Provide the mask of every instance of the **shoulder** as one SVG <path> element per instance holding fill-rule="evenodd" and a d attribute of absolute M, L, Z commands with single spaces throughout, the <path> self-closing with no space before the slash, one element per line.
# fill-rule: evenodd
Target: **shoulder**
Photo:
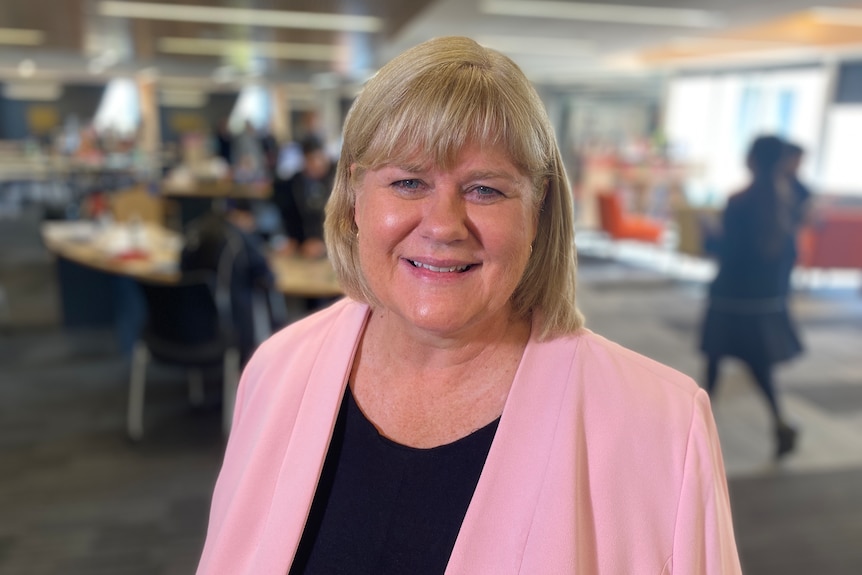
<path fill-rule="evenodd" d="M 637 389 L 666 388 L 669 392 L 687 396 L 693 395 L 699 388 L 691 378 L 675 369 L 645 356 L 588 330 L 583 330 L 579 335 L 579 360 L 585 364 L 585 369 L 600 375 L 626 376 L 616 378 L 615 385 Z"/>
<path fill-rule="evenodd" d="M 753 195 L 747 189 L 735 193 L 728 197 L 725 210 L 731 212 L 742 208 L 750 202 Z"/>
<path fill-rule="evenodd" d="M 735 223 L 757 219 L 759 213 L 762 208 L 762 202 L 758 202 L 756 196 L 747 189 L 729 196 L 724 212 L 725 226 L 729 220 Z"/>
<path fill-rule="evenodd" d="M 568 384 L 580 410 L 587 416 L 594 414 L 597 422 L 608 417 L 625 421 L 631 430 L 647 432 L 665 426 L 673 420 L 677 429 L 689 427 L 699 397 L 703 392 L 693 379 L 677 370 L 624 347 L 584 328 L 575 334 L 559 338 L 537 345 L 546 347 L 546 357 L 537 363 L 559 368 L 561 359 L 568 360 Z"/>
<path fill-rule="evenodd" d="M 546 342 L 530 344 L 546 347 L 551 354 L 566 354 L 572 357 L 573 366 L 580 372 L 593 376 L 602 376 L 627 374 L 645 382 L 656 382 L 689 392 L 698 388 L 691 378 L 677 370 L 645 356 L 593 332 L 585 327 L 572 334 L 559 337 Z M 616 384 L 624 384 L 628 381 L 617 380 Z"/>

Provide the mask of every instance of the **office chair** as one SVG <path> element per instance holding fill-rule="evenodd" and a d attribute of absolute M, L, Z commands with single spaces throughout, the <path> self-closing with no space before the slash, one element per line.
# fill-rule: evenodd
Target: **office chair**
<path fill-rule="evenodd" d="M 128 400 L 127 431 L 132 440 L 141 440 L 144 430 L 143 417 L 147 367 L 151 358 L 168 364 L 187 368 L 189 378 L 189 398 L 191 403 L 199 405 L 203 402 L 203 370 L 208 367 L 221 366 L 223 375 L 223 403 L 222 426 L 226 435 L 229 431 L 240 372 L 240 353 L 230 307 L 231 297 L 227 291 L 229 283 L 220 280 L 216 272 L 193 272 L 188 274 L 177 284 L 140 283 L 148 307 L 146 324 L 134 347 Z"/>
<path fill-rule="evenodd" d="M 597 195 L 601 227 L 612 240 L 624 240 L 629 239 L 658 244 L 661 240 L 665 228 L 662 223 L 651 218 L 627 212 L 619 195 L 613 191 L 606 191 Z"/>
<path fill-rule="evenodd" d="M 248 273 L 245 267 L 247 255 L 240 236 L 226 232 L 223 244 L 199 270 L 186 272 L 179 284 L 164 284 L 140 282 L 148 308 L 146 324 L 141 336 L 134 347 L 128 409 L 128 435 L 138 441 L 143 435 L 143 412 L 147 365 L 151 357 L 162 362 L 188 368 L 190 402 L 194 405 L 203 403 L 203 368 L 221 365 L 223 372 L 223 401 L 222 426 L 225 436 L 229 433 L 241 368 L 256 347 L 278 327 L 283 326 L 288 321 L 283 296 L 272 287 L 257 287 L 250 293 L 237 288 L 236 276 Z"/>

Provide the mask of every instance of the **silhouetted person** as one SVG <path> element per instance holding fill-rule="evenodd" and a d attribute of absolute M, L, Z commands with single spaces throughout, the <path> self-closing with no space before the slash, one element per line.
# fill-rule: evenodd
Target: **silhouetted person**
<path fill-rule="evenodd" d="M 804 155 L 804 151 L 802 147 L 794 143 L 785 141 L 782 164 L 784 173 L 788 181 L 788 185 L 782 189 L 785 193 L 783 197 L 785 203 L 789 204 L 790 221 L 795 239 L 801 227 L 810 219 L 812 195 L 808 187 L 799 180 L 799 171 Z M 785 286 L 789 289 L 790 283 L 790 275 L 797 259 L 797 244 L 795 240 L 793 246 L 792 264 L 787 270 L 788 276 Z"/>
<path fill-rule="evenodd" d="M 214 134 L 215 144 L 215 155 L 223 159 L 228 167 L 232 162 L 232 148 L 233 136 L 230 132 L 227 119 L 226 118 L 219 121 Z"/>
<path fill-rule="evenodd" d="M 276 178 L 280 148 L 278 141 L 269 129 L 264 129 L 259 136 L 259 142 L 262 153 L 265 174 L 268 179 L 273 180 Z"/>
<path fill-rule="evenodd" d="M 322 257 L 326 253 L 323 234 L 324 209 L 332 189 L 334 174 L 334 166 L 322 141 L 314 137 L 308 137 L 302 141 L 303 169 L 287 180 L 276 182 L 274 187 L 273 200 L 280 212 L 283 228 L 288 241 L 284 251 L 289 254 L 298 253 L 305 257 Z"/>
<path fill-rule="evenodd" d="M 265 166 L 264 155 L 260 140 L 252 123 L 246 119 L 243 131 L 232 141 L 232 164 L 236 178 L 240 180 L 255 180 L 265 175 Z"/>
<path fill-rule="evenodd" d="M 269 290 L 274 285 L 274 277 L 261 248 L 258 239 L 254 234 L 255 220 L 250 203 L 246 200 L 230 200 L 224 213 L 210 212 L 189 223 L 185 236 L 185 244 L 181 254 L 180 267 L 182 271 L 206 270 L 215 273 L 230 273 L 229 280 L 232 318 L 238 341 L 242 363 L 246 362 L 256 347 L 254 323 L 253 304 L 255 290 Z"/>
<path fill-rule="evenodd" d="M 779 457 L 794 449 L 797 432 L 785 419 L 778 400 L 773 378 L 773 367 L 776 363 L 790 359 L 801 353 L 802 349 L 788 306 L 789 278 L 796 254 L 795 239 L 797 222 L 793 213 L 795 204 L 790 199 L 790 182 L 783 164 L 785 144 L 774 136 L 762 136 L 754 141 L 748 154 L 747 163 L 753 179 L 745 189 L 729 198 L 722 220 L 722 233 L 718 256 L 718 273 L 709 290 L 709 301 L 701 337 L 701 349 L 707 359 L 706 389 L 712 395 L 718 382 L 720 360 L 727 356 L 736 357 L 745 363 L 768 402 L 772 416 L 776 441 L 776 453 Z"/>
<path fill-rule="evenodd" d="M 792 205 L 792 215 L 794 219 L 794 224 L 798 227 L 805 223 L 809 213 L 812 198 L 812 194 L 808 187 L 799 179 L 799 170 L 804 157 L 805 151 L 801 146 L 791 142 L 785 142 L 783 163 L 786 175 L 789 179 L 791 193 L 790 198 Z"/>

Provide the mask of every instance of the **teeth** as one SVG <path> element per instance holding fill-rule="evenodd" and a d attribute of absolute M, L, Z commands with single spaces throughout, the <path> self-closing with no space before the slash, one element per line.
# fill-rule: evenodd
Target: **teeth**
<path fill-rule="evenodd" d="M 464 271 L 470 267 L 470 265 L 457 266 L 445 267 L 438 267 L 434 266 L 411 260 L 410 260 L 412 264 L 416 267 L 423 268 L 435 272 L 442 273 L 446 273 L 459 272 Z"/>

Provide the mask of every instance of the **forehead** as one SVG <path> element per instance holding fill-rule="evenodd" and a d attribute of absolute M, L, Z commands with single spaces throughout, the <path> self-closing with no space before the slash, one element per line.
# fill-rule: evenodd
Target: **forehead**
<path fill-rule="evenodd" d="M 473 139 L 446 146 L 434 145 L 422 145 L 422 143 L 403 144 L 395 147 L 390 156 L 378 158 L 370 163 L 369 168 L 376 169 L 392 166 L 417 171 L 441 170 L 448 171 L 467 166 L 490 164 L 502 170 L 525 174 L 526 170 L 516 162 L 507 148 L 501 144 L 494 142 L 480 142 Z"/>

